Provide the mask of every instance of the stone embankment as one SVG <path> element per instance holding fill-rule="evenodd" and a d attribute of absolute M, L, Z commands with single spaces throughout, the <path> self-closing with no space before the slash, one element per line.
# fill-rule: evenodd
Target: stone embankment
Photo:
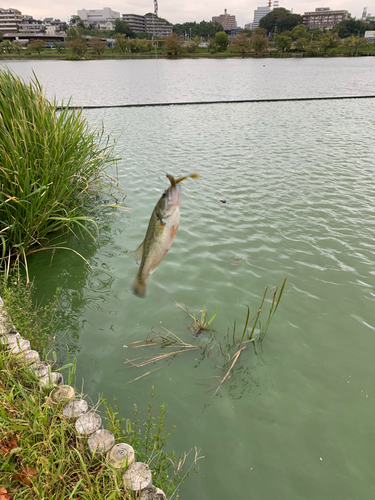
<path fill-rule="evenodd" d="M 37 378 L 39 387 L 43 390 L 50 391 L 49 398 L 50 405 L 57 411 L 61 412 L 64 417 L 75 422 L 75 428 L 78 434 L 87 439 L 87 445 L 92 455 L 104 459 L 108 466 L 123 471 L 124 499 L 126 491 L 131 491 L 142 500 L 166 500 L 164 492 L 152 485 L 152 473 L 147 464 L 135 461 L 136 451 L 127 443 L 115 443 L 115 438 L 113 434 L 102 427 L 102 419 L 93 409 L 89 409 L 87 402 L 78 396 L 74 388 L 63 384 L 63 376 L 58 372 L 54 372 L 47 361 L 40 360 L 39 352 L 30 349 L 30 342 L 22 337 L 17 331 L 7 314 L 0 296 L 0 342 L 6 350 L 27 365 Z"/>

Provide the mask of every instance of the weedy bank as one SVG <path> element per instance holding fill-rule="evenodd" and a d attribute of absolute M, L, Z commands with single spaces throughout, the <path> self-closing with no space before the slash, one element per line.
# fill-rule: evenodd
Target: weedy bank
<path fill-rule="evenodd" d="M 104 457 L 93 456 L 87 446 L 87 439 L 78 434 L 72 421 L 65 417 L 61 410 L 50 407 L 49 394 L 32 371 L 24 364 L 22 355 L 12 354 L 0 342 L 0 468 L 1 472 L 0 493 L 4 495 L 4 499 L 23 500 L 38 498 L 104 500 L 133 499 L 133 493 L 124 491 L 123 478 L 124 470 L 120 471 L 107 464 Z M 147 463 L 152 471 L 153 484 L 163 490 L 169 499 L 178 497 L 178 488 L 193 469 L 199 457 L 196 450 L 176 457 L 174 452 L 169 449 L 168 442 L 173 428 L 168 430 L 165 424 L 166 406 L 156 407 L 153 401 L 154 393 L 152 388 L 147 413 L 142 419 L 136 407 L 130 408 L 127 418 L 121 418 L 115 399 L 112 405 L 102 398 L 96 405 L 96 412 L 101 413 L 107 429 L 113 433 L 117 442 L 126 442 L 134 448 L 137 461 Z M 26 329 L 22 334 L 31 341 L 31 348 L 45 345 L 44 334 L 50 333 L 50 318 L 53 304 L 37 311 L 33 309 L 29 293 L 26 298 L 15 285 L 2 289 L 5 293 L 5 304 L 8 314 L 11 310 L 15 315 L 12 320 L 16 325 L 22 315 L 19 308 L 23 307 L 24 322 L 31 325 L 32 332 Z M 53 366 L 54 371 L 68 371 L 68 385 L 73 380 L 75 368 L 75 362 L 60 368 Z"/>
<path fill-rule="evenodd" d="M 58 411 L 50 406 L 48 394 L 41 389 L 34 375 L 12 355 L 2 351 L 0 355 L 0 454 L 1 484 L 6 490 L 12 500 L 20 499 L 25 500 L 37 498 L 71 499 L 76 498 L 98 500 L 133 498 L 133 493 L 124 491 L 122 476 L 124 472 L 111 467 L 102 459 L 93 457 L 86 446 L 87 439 L 77 434 L 74 425 Z M 107 404 L 107 400 L 102 400 L 107 428 L 113 432 L 117 441 L 124 440 L 134 448 L 138 460 L 147 463 L 153 472 L 153 484 L 161 488 L 166 494 L 167 498 L 178 498 L 177 489 L 193 467 L 198 457 L 192 455 L 192 465 L 186 471 L 184 467 L 187 457 L 186 453 L 176 459 L 173 452 L 165 451 L 170 434 L 165 427 L 166 406 L 156 409 L 152 401 L 154 395 L 151 390 L 151 398 L 146 419 L 141 421 L 135 408 L 131 418 L 123 419 L 119 418 L 116 407 Z"/>

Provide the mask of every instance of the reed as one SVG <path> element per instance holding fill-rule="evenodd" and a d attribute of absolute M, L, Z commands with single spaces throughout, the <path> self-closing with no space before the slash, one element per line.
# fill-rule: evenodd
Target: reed
<path fill-rule="evenodd" d="M 178 355 L 187 354 L 192 351 L 198 350 L 202 352 L 198 359 L 198 364 L 209 357 L 217 360 L 216 366 L 220 366 L 222 374 L 214 377 L 220 382 L 206 392 L 214 391 L 214 396 L 220 388 L 232 375 L 235 367 L 241 355 L 247 348 L 249 344 L 262 343 L 270 325 L 272 319 L 277 310 L 284 292 L 287 278 L 285 278 L 280 289 L 276 286 L 271 288 L 266 287 L 260 303 L 253 317 L 250 317 L 250 307 L 246 305 L 247 311 L 243 328 L 238 335 L 236 319 L 234 320 L 232 330 L 228 329 L 221 339 L 219 333 L 210 327 L 217 314 L 217 308 L 210 318 L 205 307 L 202 308 L 200 316 L 191 311 L 172 299 L 194 322 L 183 330 L 189 330 L 193 338 L 188 342 L 184 341 L 180 332 L 175 333 L 162 326 L 162 332 L 152 331 L 145 341 L 136 341 L 127 346 L 131 348 L 142 349 L 146 347 L 161 349 L 165 352 L 146 354 L 139 358 L 127 359 L 125 363 L 133 367 L 140 368 L 171 360 Z M 163 367 L 163 364 L 146 372 L 127 383 L 132 383 L 146 376 Z M 261 322 L 261 315 L 266 303 L 269 307 L 265 322 Z M 270 290 L 272 294 L 271 300 L 266 300 Z M 205 331 L 206 335 L 201 337 Z"/>
<path fill-rule="evenodd" d="M 33 252 L 48 248 L 48 234 L 61 229 L 71 230 L 75 227 L 92 235 L 96 230 L 96 223 L 89 215 L 89 206 L 85 201 L 90 197 L 92 188 L 100 183 L 107 166 L 115 161 L 112 147 L 104 137 L 103 131 L 92 131 L 80 110 L 70 111 L 67 106 L 59 110 L 55 99 L 51 102 L 47 100 L 42 88 L 35 75 L 30 82 L 26 83 L 7 69 L 0 69 L 0 266 L 9 271 L 11 265 L 23 262 L 27 269 L 27 255 Z"/>

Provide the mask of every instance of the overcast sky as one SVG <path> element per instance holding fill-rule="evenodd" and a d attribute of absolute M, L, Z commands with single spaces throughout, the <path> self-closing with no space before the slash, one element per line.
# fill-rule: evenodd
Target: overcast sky
<path fill-rule="evenodd" d="M 77 15 L 77 9 L 100 9 L 107 6 L 121 14 L 127 13 L 144 14 L 148 12 L 153 12 L 153 0 L 103 0 L 82 0 L 6 0 L 1 2 L 0 7 L 5 8 L 15 7 L 24 14 L 31 15 L 38 20 L 50 17 L 68 21 L 71 15 Z M 203 1 L 193 0 L 179 1 L 173 0 L 158 0 L 159 10 L 159 16 L 165 18 L 173 24 L 191 21 L 211 20 L 213 16 L 223 14 L 225 7 L 229 14 L 236 16 L 238 26 L 242 27 L 246 24 L 253 21 L 254 10 L 259 6 L 267 5 L 267 0 L 207 0 Z M 363 7 L 367 5 L 369 13 L 375 14 L 375 7 L 370 4 L 362 4 L 353 0 L 301 0 L 297 2 L 293 0 L 280 0 L 280 6 L 299 14 L 309 11 L 313 11 L 317 7 L 328 7 L 332 9 L 347 9 L 353 17 L 361 18 Z"/>

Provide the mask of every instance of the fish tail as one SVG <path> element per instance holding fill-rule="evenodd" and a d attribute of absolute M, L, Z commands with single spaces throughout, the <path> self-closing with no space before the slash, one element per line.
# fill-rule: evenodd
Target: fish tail
<path fill-rule="evenodd" d="M 139 297 L 143 298 L 145 296 L 146 286 L 146 281 L 138 276 L 135 278 L 132 289 L 134 294 Z"/>
<path fill-rule="evenodd" d="M 200 177 L 200 175 L 196 173 L 194 173 L 189 175 L 175 179 L 172 175 L 168 174 L 166 176 L 170 181 L 171 182 L 171 186 L 173 187 L 178 183 L 179 183 L 188 178 L 199 179 Z"/>

